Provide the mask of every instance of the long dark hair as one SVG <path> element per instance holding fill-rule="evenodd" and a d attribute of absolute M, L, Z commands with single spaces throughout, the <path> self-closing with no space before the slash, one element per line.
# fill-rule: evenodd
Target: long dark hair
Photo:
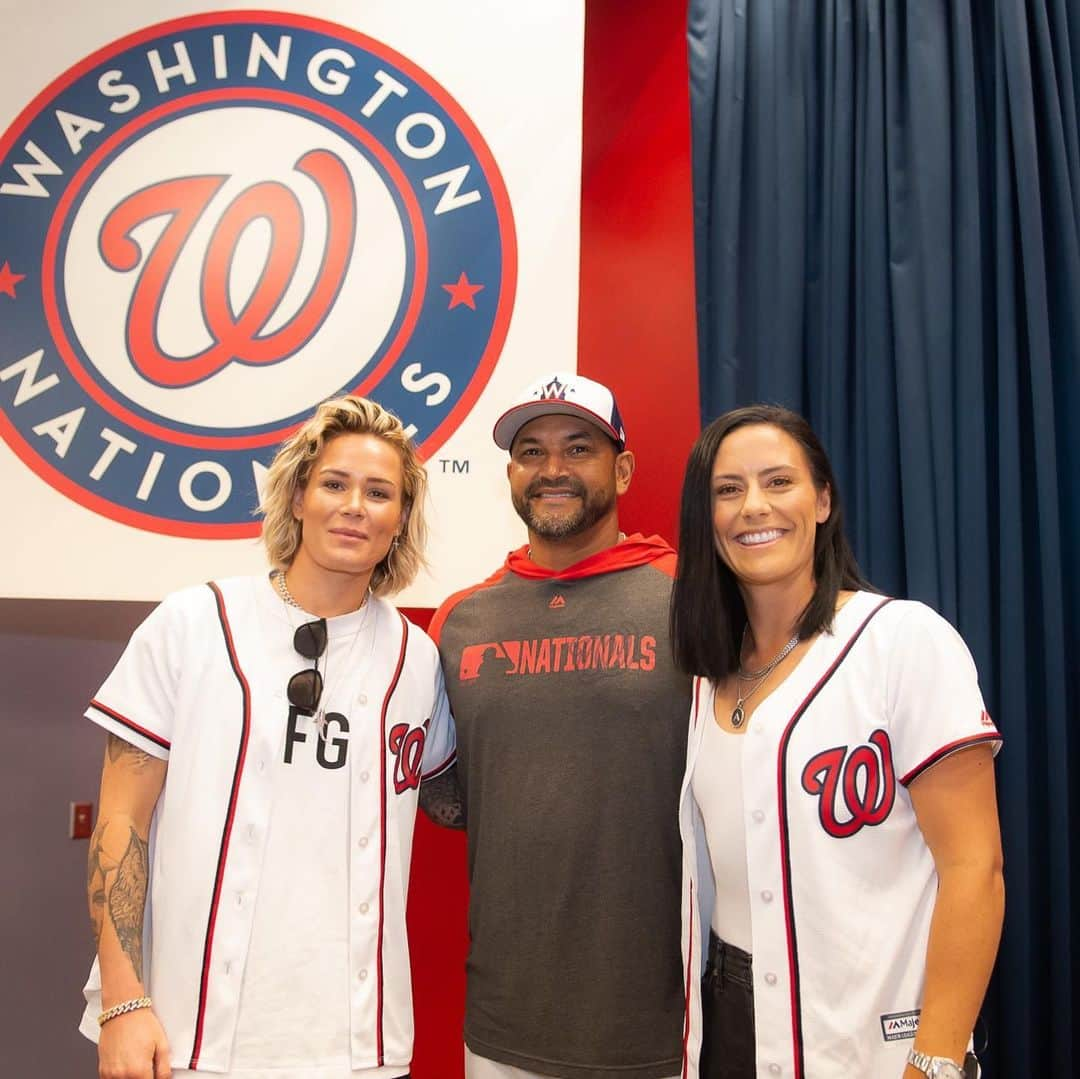
<path fill-rule="evenodd" d="M 863 578 L 844 533 L 842 503 L 830 462 L 818 437 L 802 416 L 781 406 L 757 404 L 727 412 L 708 425 L 699 436 L 688 459 L 681 497 L 679 553 L 670 611 L 671 638 L 676 664 L 686 672 L 722 682 L 738 668 L 742 633 L 747 621 L 745 606 L 734 575 L 717 553 L 713 531 L 712 470 L 721 444 L 727 435 L 741 427 L 766 423 L 791 436 L 804 451 L 816 490 L 829 489 L 831 506 L 829 518 L 816 529 L 813 571 L 816 590 L 797 627 L 802 640 L 822 630 L 830 633 L 838 595 L 841 589 L 873 589 Z"/>

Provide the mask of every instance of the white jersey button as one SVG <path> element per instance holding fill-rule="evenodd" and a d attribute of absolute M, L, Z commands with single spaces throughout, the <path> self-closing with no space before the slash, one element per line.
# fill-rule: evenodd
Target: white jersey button
<path fill-rule="evenodd" d="M 768 1068 L 770 1074 L 779 1075 L 782 1069 L 777 1063 L 771 1063 Z"/>
<path fill-rule="evenodd" d="M 363 706 L 367 704 L 367 699 L 366 694 L 360 693 L 357 699 L 359 705 Z"/>
<path fill-rule="evenodd" d="M 360 773 L 360 778 L 362 782 L 366 782 L 370 779 L 369 772 L 366 770 Z"/>
<path fill-rule="evenodd" d="M 763 811 L 759 809 L 760 810 L 754 810 L 752 816 L 753 820 L 758 823 L 764 821 L 765 815 Z"/>
<path fill-rule="evenodd" d="M 773 972 L 769 972 L 765 974 L 764 979 L 767 985 L 771 986 L 775 986 L 777 982 L 777 977 Z"/>
<path fill-rule="evenodd" d="M 361 837 L 358 841 L 358 845 L 361 849 L 364 848 L 368 845 L 368 837 Z"/>
<path fill-rule="evenodd" d="M 368 903 L 364 902 L 359 905 L 358 910 L 360 914 L 364 914 L 368 913 L 369 907 Z"/>
<path fill-rule="evenodd" d="M 765 890 L 761 892 L 761 897 L 764 902 L 768 903 L 773 900 L 773 894 L 770 890 Z"/>
<path fill-rule="evenodd" d="M 361 969 L 358 974 L 358 978 L 362 981 L 366 979 L 368 975 L 367 969 Z"/>

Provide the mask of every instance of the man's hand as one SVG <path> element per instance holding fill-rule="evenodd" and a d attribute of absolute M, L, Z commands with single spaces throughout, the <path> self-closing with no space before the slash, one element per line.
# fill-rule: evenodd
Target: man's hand
<path fill-rule="evenodd" d="M 101 1029 L 98 1050 L 100 1079 L 171 1079 L 170 1051 L 166 1035 L 157 1017 L 150 1008 L 143 1008 L 108 1020 Z"/>

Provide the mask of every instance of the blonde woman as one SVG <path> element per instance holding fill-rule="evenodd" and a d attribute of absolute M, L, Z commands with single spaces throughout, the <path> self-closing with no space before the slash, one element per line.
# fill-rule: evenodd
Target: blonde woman
<path fill-rule="evenodd" d="M 108 732 L 98 818 L 89 854 L 88 893 L 97 951 L 81 1030 L 98 1042 L 101 1079 L 154 1079 L 206 1070 L 240 1079 L 278 1073 L 297 1079 L 396 1079 L 409 1071 L 413 1028 L 404 909 L 419 782 L 444 772 L 454 760 L 454 736 L 435 647 L 384 598 L 410 583 L 423 562 L 425 472 L 398 418 L 371 401 L 347 396 L 328 402 L 281 447 L 270 467 L 261 509 L 268 573 L 193 587 L 170 596 L 144 621 L 85 714 Z"/>

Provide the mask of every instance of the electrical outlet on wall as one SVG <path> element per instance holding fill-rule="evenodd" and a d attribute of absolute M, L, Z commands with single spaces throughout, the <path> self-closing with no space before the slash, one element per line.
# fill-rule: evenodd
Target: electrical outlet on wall
<path fill-rule="evenodd" d="M 70 802 L 69 835 L 71 839 L 87 839 L 91 836 L 93 819 L 93 803 Z"/>

